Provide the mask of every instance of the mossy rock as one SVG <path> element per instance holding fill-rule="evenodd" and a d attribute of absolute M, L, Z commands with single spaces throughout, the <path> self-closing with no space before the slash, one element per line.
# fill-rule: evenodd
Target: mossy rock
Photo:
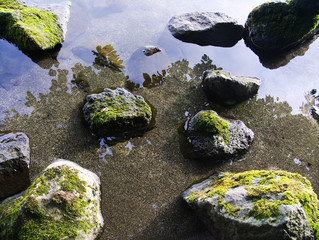
<path fill-rule="evenodd" d="M 264 50 L 284 50 L 293 47 L 316 34 L 318 30 L 319 20 L 319 15 L 307 13 L 307 14 L 301 12 L 291 1 L 280 2 L 267 2 L 257 7 L 250 13 L 246 22 L 246 27 L 248 31 L 250 41 L 256 46 Z"/>
<path fill-rule="evenodd" d="M 187 134 L 187 140 L 196 156 L 202 160 L 218 160 L 232 158 L 248 150 L 254 138 L 254 134 L 252 130 L 247 127 L 242 121 L 222 118 L 217 113 L 212 110 L 203 110 L 196 114 L 189 122 L 186 130 Z"/>
<path fill-rule="evenodd" d="M 53 49 L 57 45 L 63 43 L 63 31 L 60 25 L 58 24 L 58 20 L 56 15 L 49 12 L 25 6 L 14 0 L 0 0 L 0 37 L 1 37 L 15 44 L 22 50 L 42 50 Z"/>
<path fill-rule="evenodd" d="M 230 239 L 234 240 L 245 239 L 273 240 L 292 239 L 317 239 L 319 236 L 319 203 L 316 195 L 313 190 L 309 181 L 305 178 L 298 174 L 284 171 L 270 171 L 263 170 L 259 171 L 251 171 L 239 173 L 222 173 L 214 175 L 202 182 L 194 185 L 183 193 L 184 200 L 193 208 L 197 211 L 212 233 L 218 239 Z M 226 230 L 224 226 L 228 226 Z"/>
<path fill-rule="evenodd" d="M 86 97 L 87 101 L 83 109 L 84 115 L 85 118 L 93 132 L 100 136 L 106 137 L 127 132 L 143 131 L 146 130 L 150 123 L 152 118 L 152 111 L 150 107 L 141 96 L 135 95 L 122 88 L 118 88 L 114 90 L 105 88 L 104 91 L 98 94 L 92 94 Z"/>
<path fill-rule="evenodd" d="M 102 229 L 104 222 L 101 214 L 100 205 L 100 180 L 95 174 L 87 170 L 72 162 L 64 160 L 60 160 L 53 163 L 36 178 L 25 192 L 5 200 L 0 206 L 0 239 L 7 240 L 37 240 L 48 239 L 52 240 L 67 239 L 82 239 L 91 240 L 96 239 Z"/>

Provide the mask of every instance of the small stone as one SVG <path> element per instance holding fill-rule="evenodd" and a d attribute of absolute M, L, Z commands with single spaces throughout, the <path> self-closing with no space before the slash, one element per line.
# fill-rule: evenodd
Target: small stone
<path fill-rule="evenodd" d="M 150 106 L 145 101 L 142 96 L 135 95 L 122 88 L 118 88 L 114 90 L 106 88 L 104 91 L 98 94 L 92 94 L 87 96 L 86 101 L 87 101 L 83 109 L 84 116 L 93 132 L 100 136 L 104 137 L 127 132 L 142 131 L 148 128 L 152 118 L 152 112 Z"/>
<path fill-rule="evenodd" d="M 207 110 L 205 111 L 201 111 L 194 116 L 190 121 L 186 130 L 189 142 L 190 143 L 195 154 L 202 160 L 224 160 L 228 158 L 236 156 L 248 150 L 254 138 L 254 134 L 252 130 L 247 127 L 241 120 L 235 120 L 225 119 L 221 117 L 215 112 L 211 110 Z"/>
<path fill-rule="evenodd" d="M 28 189 L 20 194 L 6 199 L 0 206 L 0 239 L 8 240 L 15 239 L 34 239 L 34 235 L 38 239 L 59 239 L 92 240 L 96 239 L 102 230 L 104 222 L 101 212 L 101 203 L 100 180 L 96 174 L 87 170 L 72 162 L 65 160 L 57 160 L 46 168 L 37 178 L 35 178 Z"/>
<path fill-rule="evenodd" d="M 232 105 L 248 99 L 253 96 L 257 93 L 261 83 L 260 79 L 253 77 L 248 77 L 236 76 L 232 77 L 229 73 L 227 73 L 220 71 L 209 70 L 209 71 L 204 72 L 203 80 L 202 82 L 203 88 L 208 98 L 219 103 L 228 105 Z"/>
<path fill-rule="evenodd" d="M 149 56 L 153 55 L 158 52 L 159 52 L 163 51 L 159 48 L 155 46 L 145 46 L 143 50 L 143 52 L 145 56 Z"/>
<path fill-rule="evenodd" d="M 214 238 L 221 240 L 290 240 L 303 239 L 312 240 L 317 239 L 319 226 L 319 203 L 317 197 L 312 188 L 310 182 L 299 174 L 282 171 L 270 171 L 262 170 L 260 171 L 251 171 L 239 173 L 222 173 L 216 174 L 201 182 L 192 186 L 183 193 L 182 197 L 197 214 L 206 225 Z"/>
<path fill-rule="evenodd" d="M 0 133 L 0 187 L 0 199 L 4 198 L 17 193 L 21 191 L 26 189 L 30 183 L 29 174 L 30 154 L 29 139 L 24 133 L 18 132 L 16 133 L 10 133 L 2 135 Z"/>
<path fill-rule="evenodd" d="M 203 46 L 211 45 L 215 46 L 230 47 L 235 45 L 242 37 L 244 27 L 236 22 L 236 21 L 223 13 L 213 12 L 204 12 L 200 13 L 196 12 L 194 13 L 189 13 L 179 16 L 175 16 L 169 21 L 168 28 L 174 37 L 182 41 L 186 42 L 193 43 Z"/>

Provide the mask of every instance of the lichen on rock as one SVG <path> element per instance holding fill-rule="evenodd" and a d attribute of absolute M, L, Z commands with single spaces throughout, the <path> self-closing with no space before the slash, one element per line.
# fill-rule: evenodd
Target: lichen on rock
<path fill-rule="evenodd" d="M 310 182 L 299 174 L 282 171 L 270 171 L 263 170 L 259 171 L 251 171 L 239 173 L 222 173 L 214 175 L 201 183 L 194 185 L 183 193 L 183 197 L 191 207 L 195 209 L 208 225 L 209 228 L 215 236 L 218 232 L 222 231 L 218 239 L 315 239 L 319 237 L 319 203 L 317 197 L 312 188 Z M 226 231 L 222 226 L 227 222 L 230 227 Z M 249 234 L 241 232 L 244 228 Z"/>
<path fill-rule="evenodd" d="M 248 149 L 254 138 L 254 134 L 252 130 L 247 127 L 242 121 L 222 118 L 217 113 L 212 110 L 203 110 L 196 114 L 188 123 L 186 131 L 188 143 L 190 144 L 192 149 L 196 156 L 202 160 L 224 160 L 230 157 L 234 157 L 241 153 L 245 152 Z"/>
<path fill-rule="evenodd" d="M 133 131 L 145 130 L 149 125 L 152 118 L 152 111 L 150 107 L 141 96 L 135 95 L 122 88 L 118 88 L 114 90 L 108 89 L 107 88 L 99 94 L 94 94 L 88 95 L 86 99 L 87 101 L 83 109 L 84 115 L 85 118 L 93 132 L 100 136 L 111 136 L 115 134 Z"/>
<path fill-rule="evenodd" d="M 0 36 L 17 45 L 22 50 L 40 50 L 53 49 L 57 44 L 61 44 L 63 41 L 63 31 L 60 25 L 58 24 L 58 20 L 56 15 L 49 12 L 25 6 L 15 0 L 0 0 Z"/>
<path fill-rule="evenodd" d="M 95 239 L 100 232 L 104 224 L 100 209 L 100 180 L 94 173 L 82 168 L 76 164 L 65 160 L 60 160 L 53 163 L 36 178 L 25 192 L 5 200 L 0 206 L 0 238 L 5 240 L 18 239 L 16 240 L 39 239 L 50 239 L 54 240 L 63 239 Z"/>

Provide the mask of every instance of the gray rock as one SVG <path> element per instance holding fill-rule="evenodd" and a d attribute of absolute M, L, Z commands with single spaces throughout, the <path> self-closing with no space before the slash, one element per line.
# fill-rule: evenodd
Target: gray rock
<path fill-rule="evenodd" d="M 263 4 L 255 8 L 249 15 L 245 25 L 248 32 L 247 42 L 252 44 L 261 50 L 272 51 L 276 52 L 290 49 L 310 38 L 318 32 L 319 26 L 319 19 L 313 14 L 298 14 L 299 8 L 296 7 L 297 1 L 271 1 Z"/>
<path fill-rule="evenodd" d="M 248 150 L 254 138 L 254 134 L 252 130 L 247 127 L 242 121 L 238 120 L 225 119 L 221 117 L 219 117 L 217 113 L 211 110 L 206 110 L 198 113 L 189 121 L 187 129 L 187 137 L 190 144 L 194 152 L 200 159 L 207 160 L 223 160 L 228 158 L 233 157 L 244 152 Z M 213 128 L 210 123 L 202 121 L 215 121 L 211 124 L 221 124 L 226 125 L 223 132 L 213 132 L 208 128 Z M 205 125 L 205 129 L 201 128 L 200 125 Z M 220 129 L 222 125 L 220 125 L 215 128 Z M 216 120 L 211 120 L 214 116 Z"/>
<path fill-rule="evenodd" d="M 252 77 L 232 76 L 228 73 L 223 72 L 219 71 L 209 70 L 204 73 L 203 80 L 202 82 L 203 88 L 206 94 L 210 99 L 219 103 L 230 105 L 243 101 L 248 99 L 257 93 L 260 86 L 261 82 L 258 78 Z"/>
<path fill-rule="evenodd" d="M 144 55 L 149 56 L 150 56 L 158 52 L 159 52 L 163 51 L 159 48 L 158 47 L 149 45 L 150 46 L 145 46 L 143 50 Z"/>
<path fill-rule="evenodd" d="M 149 125 L 152 118 L 152 112 L 150 106 L 145 101 L 142 96 L 135 95 L 122 88 L 118 88 L 113 90 L 106 88 L 104 91 L 98 94 L 92 94 L 87 96 L 86 101 L 87 101 L 83 108 L 84 118 L 89 124 L 93 132 L 100 136 L 111 136 L 114 134 L 128 132 L 145 130 Z"/>
<path fill-rule="evenodd" d="M 102 229 L 104 222 L 101 212 L 101 203 L 100 180 L 97 175 L 90 171 L 83 168 L 72 162 L 64 160 L 58 160 L 47 167 L 38 177 L 34 179 L 31 185 L 25 192 L 5 200 L 0 206 L 0 239 L 31 239 L 35 236 L 39 239 L 62 239 L 93 240 L 97 238 Z"/>
<path fill-rule="evenodd" d="M 297 240 L 301 239 L 306 240 L 315 239 L 315 233 L 318 226 L 318 200 L 316 195 L 313 191 L 310 182 L 298 174 L 290 173 L 282 171 L 252 171 L 235 174 L 236 173 L 222 173 L 213 175 L 210 178 L 192 186 L 182 194 L 183 199 L 193 208 L 215 238 L 221 240 Z"/>
<path fill-rule="evenodd" d="M 31 7 L 39 9 L 50 12 L 57 15 L 58 17 L 58 23 L 61 27 L 63 32 L 63 38 L 64 40 L 67 32 L 67 26 L 70 16 L 70 11 L 71 5 L 72 5 L 70 1 L 66 1 L 57 3 L 43 4 L 35 4 L 34 2 L 27 0 L 19 0 L 17 1 L 28 7 Z"/>
<path fill-rule="evenodd" d="M 168 27 L 173 36 L 178 39 L 185 42 L 194 43 L 203 46 L 209 45 L 226 47 L 230 47 L 235 45 L 242 37 L 244 27 L 236 22 L 236 21 L 223 13 L 205 12 L 200 13 L 196 12 L 173 17 L 169 22 Z"/>
<path fill-rule="evenodd" d="M 4 198 L 17 193 L 24 190 L 28 187 L 30 182 L 29 177 L 30 151 L 29 143 L 29 139 L 24 133 L 19 132 L 15 133 L 10 133 L 2 135 L 0 133 L 0 185 L 3 187 L 0 187 L 0 199 Z"/>

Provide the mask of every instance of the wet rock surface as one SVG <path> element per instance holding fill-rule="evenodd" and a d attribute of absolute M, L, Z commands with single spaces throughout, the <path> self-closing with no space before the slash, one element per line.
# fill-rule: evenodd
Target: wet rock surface
<path fill-rule="evenodd" d="M 31 239 L 35 236 L 39 239 L 85 239 L 92 240 L 97 238 L 102 229 L 104 222 L 101 212 L 101 208 L 100 203 L 101 199 L 100 186 L 100 180 L 96 174 L 87 170 L 72 162 L 64 160 L 58 160 L 47 167 L 38 177 L 34 179 L 31 185 L 25 192 L 7 199 L 0 205 L 0 237 L 5 240 L 14 239 Z"/>
<path fill-rule="evenodd" d="M 318 31 L 318 27 L 319 21 L 317 15 L 314 13 L 302 13 L 298 7 L 299 3 L 294 4 L 294 1 L 286 2 L 288 1 L 274 1 L 272 2 L 265 3 L 255 8 L 249 15 L 245 25 L 248 32 L 248 39 L 257 47 L 263 50 L 280 51 L 292 48 L 307 39 L 315 35 Z"/>
<path fill-rule="evenodd" d="M 259 240 L 306 239 L 316 239 L 315 233 L 318 228 L 318 200 L 316 195 L 313 191 L 310 182 L 305 178 L 298 174 L 281 171 L 252 171 L 235 174 L 231 173 L 221 173 L 213 175 L 200 183 L 194 185 L 185 191 L 182 195 L 183 199 L 188 203 L 190 207 L 196 211 L 199 216 L 208 227 L 213 236 L 220 240 L 251 240 L 255 239 Z"/>
<path fill-rule="evenodd" d="M 254 138 L 254 134 L 252 130 L 247 127 L 242 121 L 221 118 L 217 113 L 211 110 L 206 110 L 198 113 L 189 121 L 187 129 L 187 138 L 194 152 L 200 160 L 224 160 L 235 156 L 248 150 Z"/>
<path fill-rule="evenodd" d="M 202 85 L 205 92 L 209 99 L 224 104 L 228 105 L 232 105 L 248 99 L 253 96 L 257 93 L 260 86 L 261 82 L 258 78 L 252 77 L 236 76 L 232 76 L 228 73 L 223 72 L 219 71 L 210 70 L 205 72 L 204 73 Z"/>
<path fill-rule="evenodd" d="M 57 15 L 58 19 L 57 18 L 57 23 L 59 24 L 62 29 L 63 33 L 63 39 L 65 39 L 67 31 L 67 25 L 69 21 L 70 15 L 71 2 L 70 1 L 66 1 L 58 3 L 42 4 L 35 4 L 34 2 L 27 0 L 18 0 L 20 3 L 28 7 L 31 7 L 43 10 L 43 11 L 47 11 Z"/>
<path fill-rule="evenodd" d="M 4 198 L 19 192 L 27 188 L 30 182 L 29 177 L 30 152 L 29 139 L 24 133 L 18 132 L 16 133 L 0 134 L 0 183 L 2 187 L 0 189 L 0 199 Z"/>
<path fill-rule="evenodd" d="M 142 96 L 135 95 L 122 88 L 118 88 L 114 90 L 108 89 L 107 88 L 101 93 L 88 95 L 86 99 L 87 103 L 83 107 L 84 118 L 89 123 L 91 130 L 100 136 L 112 136 L 112 134 L 121 133 L 137 130 L 145 130 L 148 126 L 152 118 L 152 111 L 149 105 L 145 101 Z"/>
<path fill-rule="evenodd" d="M 1 3 L 0 8 L 1 37 L 15 44 L 22 50 L 45 50 L 52 49 L 63 42 L 63 32 L 62 28 L 58 23 L 58 18 L 56 15 L 49 12 L 34 8 L 24 6 L 18 2 L 5 0 Z"/>
<path fill-rule="evenodd" d="M 205 12 L 200 13 L 197 12 L 193 13 L 189 13 L 179 16 L 175 16 L 169 21 L 168 28 L 174 37 L 182 41 L 186 42 L 193 43 L 203 46 L 211 45 L 216 46 L 229 47 L 233 46 L 242 38 L 242 34 L 244 29 L 242 25 L 238 24 L 235 20 L 223 13 Z"/>

